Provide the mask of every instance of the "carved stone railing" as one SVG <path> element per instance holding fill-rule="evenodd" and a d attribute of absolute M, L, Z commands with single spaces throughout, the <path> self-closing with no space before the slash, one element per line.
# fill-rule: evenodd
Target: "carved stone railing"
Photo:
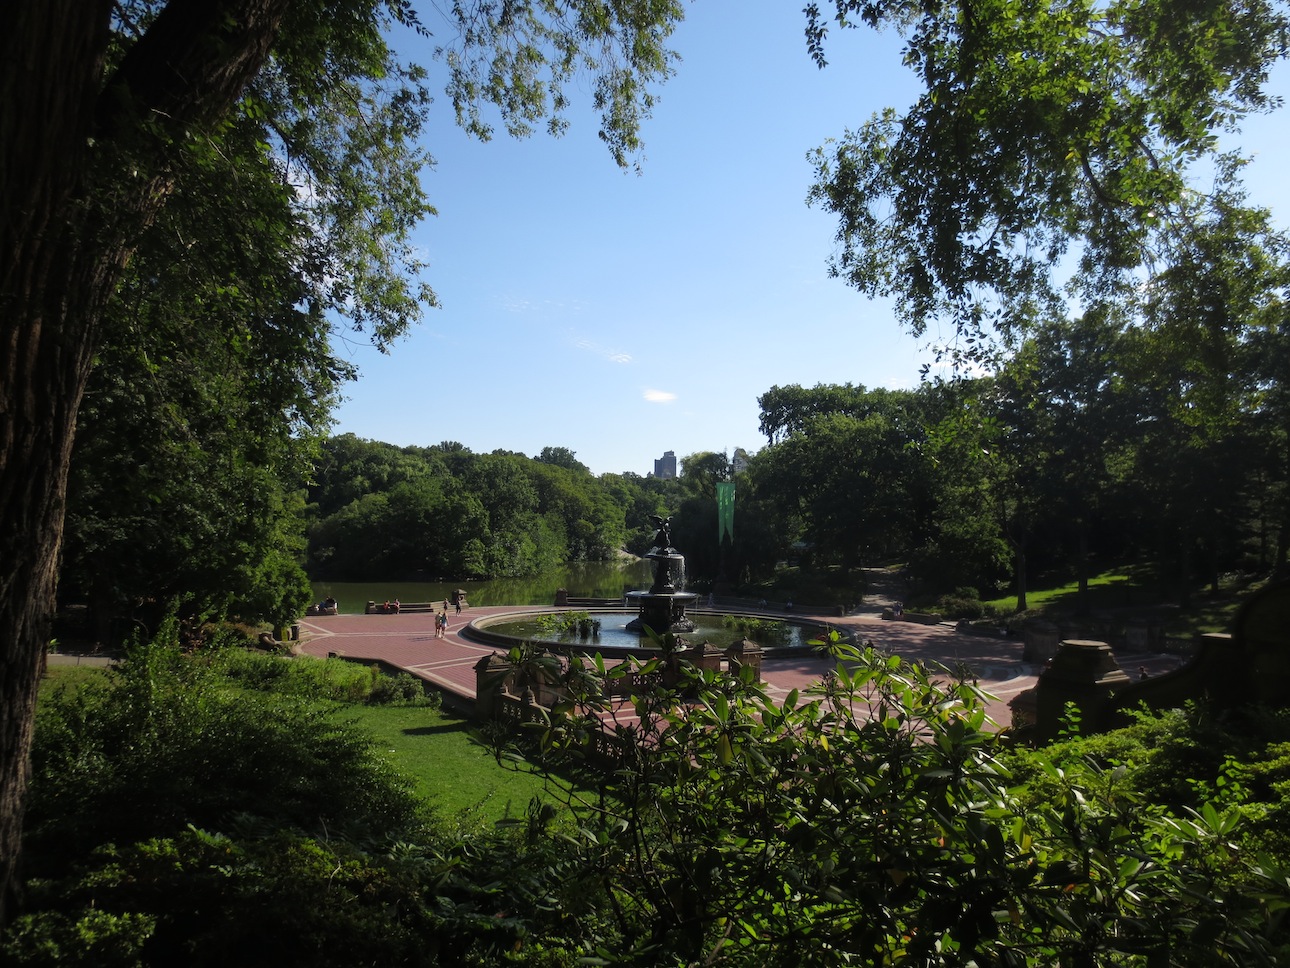
<path fill-rule="evenodd" d="M 1152 709 L 1178 708 L 1189 701 L 1206 700 L 1218 711 L 1258 703 L 1279 707 L 1290 705 L 1290 581 L 1266 586 L 1250 597 L 1237 614 L 1231 634 L 1215 633 L 1203 635 L 1191 660 L 1173 672 L 1134 681 L 1120 668 L 1106 642 L 1064 638 L 1034 687 L 1011 702 L 1015 725 L 1032 728 L 1036 742 L 1046 743 L 1057 737 L 1067 704 L 1074 703 L 1080 710 L 1082 733 L 1093 733 L 1129 724 L 1129 711 L 1144 705 Z"/>

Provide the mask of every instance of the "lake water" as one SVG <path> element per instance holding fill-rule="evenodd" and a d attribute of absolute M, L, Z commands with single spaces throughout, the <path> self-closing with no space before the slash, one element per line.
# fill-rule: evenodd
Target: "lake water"
<path fill-rule="evenodd" d="M 465 589 L 469 605 L 554 605 L 557 588 L 565 588 L 572 597 L 619 598 L 626 590 L 647 589 L 653 581 L 649 561 L 636 560 L 622 563 L 570 563 L 539 576 L 481 581 L 446 582 L 312 582 L 313 601 L 318 602 L 329 596 L 336 598 L 341 614 L 362 614 L 368 601 L 441 602 L 449 598 L 455 589 Z"/>

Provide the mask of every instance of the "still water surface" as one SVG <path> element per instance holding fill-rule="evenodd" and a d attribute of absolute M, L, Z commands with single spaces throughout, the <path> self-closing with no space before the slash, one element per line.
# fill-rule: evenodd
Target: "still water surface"
<path fill-rule="evenodd" d="M 573 597 L 620 598 L 626 590 L 647 589 L 652 581 L 650 561 L 639 560 L 623 563 L 570 563 L 538 576 L 480 581 L 446 582 L 391 582 L 369 583 L 345 582 L 312 582 L 314 601 L 318 603 L 330 595 L 336 599 L 342 614 L 362 614 L 368 601 L 441 602 L 450 597 L 455 589 L 465 589 L 469 605 L 554 605 L 556 590 L 565 587 Z"/>

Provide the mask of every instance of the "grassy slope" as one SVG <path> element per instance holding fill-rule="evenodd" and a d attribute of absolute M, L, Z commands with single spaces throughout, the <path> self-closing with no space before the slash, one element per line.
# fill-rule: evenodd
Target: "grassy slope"
<path fill-rule="evenodd" d="M 541 778 L 522 767 L 500 766 L 489 752 L 470 738 L 474 723 L 433 710 L 413 707 L 355 706 L 342 708 L 340 717 L 354 721 L 374 738 L 378 748 L 385 751 L 396 768 L 414 783 L 416 792 L 432 802 L 444 816 L 460 820 L 467 825 L 523 816 L 530 799 L 545 792 Z"/>
<path fill-rule="evenodd" d="M 1168 634 L 1178 636 L 1231 631 L 1234 617 L 1244 600 L 1262 584 L 1241 575 L 1225 579 L 1216 592 L 1207 588 L 1195 591 L 1185 607 L 1174 604 L 1176 597 L 1164 590 L 1148 575 L 1133 569 L 1114 569 L 1089 578 L 1089 604 L 1094 612 L 1110 610 L 1136 610 L 1161 612 L 1167 616 L 1166 629 Z M 1070 582 L 1061 586 L 1027 591 L 1027 611 L 1073 614 L 1078 610 L 1078 583 Z M 1016 595 L 1010 595 L 984 601 L 984 605 L 993 606 L 998 615 L 1008 615 L 1016 609 Z"/>
<path fill-rule="evenodd" d="M 428 800 L 447 818 L 460 821 L 466 826 L 491 823 L 510 817 L 522 817 L 531 798 L 543 795 L 543 781 L 530 771 L 499 765 L 488 752 L 469 738 L 473 724 L 432 709 L 419 707 L 344 705 L 338 707 L 337 718 L 351 720 L 373 737 L 378 749 L 384 751 L 398 771 L 413 782 L 415 791 Z M 41 690 L 57 684 L 67 688 L 104 674 L 101 669 L 87 666 L 50 665 Z"/>

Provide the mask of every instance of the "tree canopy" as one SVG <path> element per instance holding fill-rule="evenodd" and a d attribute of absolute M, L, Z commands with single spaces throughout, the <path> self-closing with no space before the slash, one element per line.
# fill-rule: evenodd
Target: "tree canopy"
<path fill-rule="evenodd" d="M 1199 208 L 1224 201 L 1239 178 L 1240 156 L 1219 154 L 1218 135 L 1235 130 L 1246 115 L 1277 106 L 1263 88 L 1271 68 L 1287 53 L 1290 11 L 1276 0 L 1247 3 L 1206 0 L 1182 8 L 1165 0 L 1022 2 L 1003 0 L 925 3 L 836 1 L 832 20 L 846 27 L 895 28 L 904 40 L 904 63 L 921 80 L 924 91 L 905 111 L 888 108 L 815 153 L 818 177 L 811 200 L 839 217 L 834 271 L 863 292 L 894 297 L 902 319 L 918 335 L 933 318 L 953 325 L 962 341 L 950 349 L 964 357 L 979 355 L 983 340 L 1019 333 L 1034 319 L 1065 314 L 1068 295 L 1087 305 L 1122 298 L 1156 268 L 1175 264 L 1175 251 L 1190 235 Z M 830 18 L 814 3 L 807 6 L 809 47 L 818 62 L 825 63 Z"/>

